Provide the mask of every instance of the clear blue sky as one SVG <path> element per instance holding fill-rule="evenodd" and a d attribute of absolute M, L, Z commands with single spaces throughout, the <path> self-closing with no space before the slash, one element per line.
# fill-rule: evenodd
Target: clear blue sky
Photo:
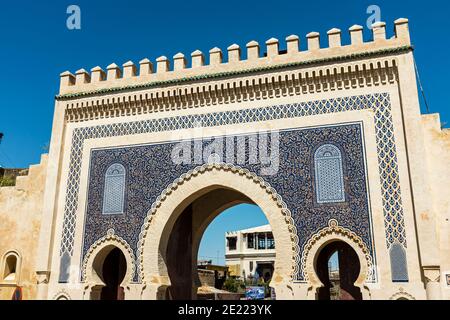
<path fill-rule="evenodd" d="M 266 217 L 259 207 L 255 205 L 245 204 L 241 204 L 227 209 L 214 219 L 205 232 L 202 239 L 199 250 L 198 258 L 204 260 L 211 260 L 216 264 L 224 265 L 225 237 L 225 233 L 229 231 L 234 231 L 268 224 Z"/>
<path fill-rule="evenodd" d="M 450 123 L 450 117 L 447 75 L 450 71 L 450 53 L 448 19 L 450 5 L 448 1 L 373 1 L 353 0 L 331 1 L 327 0 L 305 1 L 296 0 L 258 1 L 229 0 L 225 1 L 116 1 L 110 0 L 30 1 L 2 1 L 0 8 L 0 56 L 1 66 L 0 89 L 0 132 L 6 134 L 0 147 L 0 165 L 7 167 L 25 167 L 39 161 L 40 155 L 50 139 L 54 100 L 59 84 L 59 74 L 67 69 L 73 72 L 80 68 L 90 69 L 98 65 L 104 68 L 112 62 L 122 64 L 129 60 L 136 62 L 145 57 L 153 61 L 160 55 L 171 57 L 178 52 L 189 54 L 197 48 L 206 53 L 215 46 L 224 49 L 235 42 L 243 47 L 249 40 L 257 40 L 261 44 L 273 36 L 281 40 L 292 33 L 301 36 L 301 47 L 305 47 L 305 35 L 311 31 L 318 31 L 325 35 L 327 30 L 337 27 L 344 31 L 344 43 L 348 42 L 347 28 L 354 24 L 365 25 L 368 17 L 366 10 L 369 5 L 376 4 L 381 8 L 381 19 L 388 23 L 388 37 L 393 34 L 393 21 L 401 16 L 409 18 L 416 58 L 431 111 L 441 113 L 441 121 Z M 66 25 L 66 9 L 71 3 L 81 7 L 81 30 L 67 30 Z M 230 223 L 226 229 L 240 228 L 239 224 Z"/>

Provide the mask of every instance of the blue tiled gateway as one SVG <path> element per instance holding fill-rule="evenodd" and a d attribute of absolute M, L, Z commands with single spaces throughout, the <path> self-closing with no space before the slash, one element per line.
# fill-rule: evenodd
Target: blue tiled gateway
<path fill-rule="evenodd" d="M 395 21 L 393 35 L 387 35 L 386 24 L 380 22 L 372 25 L 373 41 L 363 42 L 363 28 L 355 25 L 349 29 L 351 44 L 341 45 L 341 30 L 333 29 L 328 32 L 329 47 L 320 49 L 318 33 L 307 35 L 308 51 L 299 51 L 299 37 L 293 35 L 286 38 L 287 51 L 280 51 L 278 39 L 268 39 L 266 56 L 259 56 L 259 44 L 253 40 L 247 44 L 247 60 L 242 60 L 239 45 L 229 46 L 226 62 L 220 48 L 209 51 L 209 64 L 205 65 L 204 54 L 197 50 L 192 55 L 191 67 L 186 68 L 184 55 L 178 53 L 171 62 L 164 56 L 152 61 L 126 62 L 121 69 L 115 64 L 108 65 L 106 72 L 100 67 L 61 74 L 60 94 L 56 97 L 55 117 L 49 154 L 11 189 L 0 189 L 0 197 L 5 191 L 13 209 L 22 217 L 23 203 L 36 212 L 32 219 L 22 219 L 32 232 L 21 237 L 14 247 L 6 241 L 0 245 L 2 276 L 0 283 L 5 288 L 24 286 L 23 297 L 33 299 L 199 299 L 198 288 L 205 284 L 197 269 L 197 254 L 202 235 L 212 220 L 227 208 L 243 203 L 259 206 L 268 219 L 273 236 L 275 256 L 270 275 L 264 278 L 278 299 L 450 299 L 450 286 L 443 281 L 450 275 L 450 259 L 446 237 L 449 233 L 448 212 L 450 141 L 447 129 L 441 129 L 438 115 L 420 115 L 408 21 L 400 18 Z M 235 264 L 226 266 L 237 282 L 247 280 L 245 263 L 233 243 Z M 255 239 L 243 233 L 243 250 L 254 249 Z M 329 257 L 337 253 L 338 270 L 328 270 Z M 20 270 L 33 269 L 33 280 Z M 26 198 L 20 198 L 20 190 L 27 190 Z M 258 263 L 269 265 L 262 257 Z"/>

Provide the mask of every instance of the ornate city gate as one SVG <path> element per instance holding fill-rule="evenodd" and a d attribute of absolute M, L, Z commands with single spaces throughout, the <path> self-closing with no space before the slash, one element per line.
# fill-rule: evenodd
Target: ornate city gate
<path fill-rule="evenodd" d="M 269 220 L 277 246 L 275 268 L 271 284 L 278 299 L 314 299 L 322 297 L 328 281 L 320 265 L 332 250 L 340 250 L 344 257 L 340 264 L 349 297 L 357 299 L 388 298 L 402 291 L 416 298 L 425 298 L 422 280 L 423 269 L 435 273 L 433 258 L 423 255 L 419 264 L 417 231 L 414 222 L 414 211 L 426 205 L 411 200 L 426 188 L 422 175 L 410 175 L 423 169 L 419 159 L 421 126 L 415 125 L 420 119 L 407 19 L 395 21 L 395 35 L 387 40 L 384 22 L 373 25 L 373 42 L 363 42 L 362 27 L 350 27 L 351 45 L 341 46 L 341 30 L 333 29 L 328 32 L 329 48 L 320 48 L 318 33 L 307 34 L 308 51 L 299 51 L 299 37 L 286 37 L 286 52 L 280 50 L 278 39 L 266 41 L 266 54 L 261 57 L 258 42 L 247 43 L 247 60 L 241 60 L 241 48 L 235 44 L 228 48 L 228 61 L 224 62 L 220 48 L 210 49 L 209 64 L 205 65 L 203 52 L 192 52 L 191 68 L 187 68 L 184 55 L 178 54 L 173 57 L 173 69 L 167 57 L 157 58 L 155 71 L 149 59 L 140 60 L 139 73 L 132 62 L 125 63 L 122 70 L 115 64 L 108 65 L 106 74 L 100 67 L 61 74 L 61 89 L 57 98 L 43 217 L 50 227 L 41 233 L 38 267 L 40 298 L 56 297 L 60 291 L 72 298 L 97 299 L 103 297 L 135 299 L 195 298 L 199 282 L 196 274 L 198 246 L 205 228 L 222 210 L 239 203 L 257 204 Z M 112 277 L 104 267 L 107 261 L 122 261 Z M 429 228 L 422 220 L 419 228 Z M 437 294 L 431 286 L 428 295 Z"/>

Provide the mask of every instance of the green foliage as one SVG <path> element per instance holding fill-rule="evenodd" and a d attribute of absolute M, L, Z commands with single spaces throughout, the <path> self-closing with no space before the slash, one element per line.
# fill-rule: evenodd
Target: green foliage
<path fill-rule="evenodd" d="M 245 286 L 242 280 L 237 280 L 237 279 L 232 277 L 228 277 L 225 281 L 223 285 L 223 290 L 224 290 L 235 293 L 241 292 L 245 291 Z"/>
<path fill-rule="evenodd" d="M 1 178 L 0 179 L 0 187 L 13 186 L 15 185 L 15 178 L 11 176 L 5 176 Z"/>

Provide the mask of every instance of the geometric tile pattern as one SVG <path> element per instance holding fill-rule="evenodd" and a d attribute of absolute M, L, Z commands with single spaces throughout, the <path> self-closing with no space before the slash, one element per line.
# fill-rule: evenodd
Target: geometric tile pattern
<path fill-rule="evenodd" d="M 105 179 L 105 184 L 103 200 L 103 214 L 118 214 L 123 213 L 124 202 L 125 192 L 125 169 L 123 165 L 116 163 L 110 166 L 106 172 Z"/>
<path fill-rule="evenodd" d="M 389 252 L 390 256 L 391 270 L 392 282 L 408 282 L 408 272 L 407 267 L 406 254 L 405 250 L 402 245 L 396 242 L 396 243 L 392 244 Z"/>
<path fill-rule="evenodd" d="M 368 203 L 365 157 L 361 123 L 348 123 L 331 126 L 286 129 L 278 131 L 279 143 L 279 166 L 277 174 L 263 176 L 265 182 L 269 183 L 289 208 L 298 239 L 297 247 L 302 249 L 307 239 L 327 225 L 330 219 L 339 219 L 339 223 L 358 235 L 364 242 L 369 253 L 374 257 L 370 210 Z M 179 141 L 172 141 L 163 143 L 134 145 L 112 148 L 99 148 L 92 151 L 89 166 L 89 179 L 83 241 L 83 249 L 85 253 L 110 227 L 135 250 L 141 249 L 139 241 L 143 224 L 149 212 L 167 186 L 197 167 L 197 163 L 189 163 L 176 164 L 171 161 L 172 150 L 178 145 Z M 345 177 L 344 184 L 346 202 L 317 204 L 315 200 L 314 163 L 313 159 L 315 151 L 322 145 L 336 145 L 341 151 L 343 173 Z M 103 178 L 107 169 L 114 163 L 122 163 L 127 173 L 125 207 L 122 215 L 102 215 L 102 197 L 105 188 Z M 236 146 L 238 139 L 245 142 L 245 160 L 240 166 L 259 177 L 265 165 L 260 162 L 251 162 L 251 146 L 256 147 L 255 153 L 259 153 L 259 143 L 253 144 L 250 138 L 256 137 L 249 133 L 244 135 L 236 136 L 228 135 L 226 139 Z M 295 279 L 301 282 L 299 259 L 296 268 Z M 211 145 L 209 141 L 202 141 L 201 150 Z M 192 151 L 197 144 L 193 141 L 188 141 Z M 219 158 L 223 158 L 223 151 L 215 150 Z M 195 159 L 195 155 L 191 154 L 191 161 Z M 300 256 L 297 249 L 295 258 Z M 138 251 L 136 256 L 141 256 Z"/>
<path fill-rule="evenodd" d="M 153 132 L 170 131 L 180 129 L 196 128 L 199 124 L 204 127 L 210 127 L 241 123 L 249 123 L 268 120 L 292 118 L 357 110 L 370 109 L 374 110 L 374 122 L 376 133 L 378 159 L 385 223 L 386 241 L 388 248 L 396 242 L 406 247 L 406 242 L 402 203 L 395 142 L 391 109 L 390 97 L 388 93 L 371 94 L 279 105 L 232 111 L 227 111 L 193 115 L 179 116 L 122 123 L 100 125 L 78 128 L 73 131 L 69 163 L 69 173 L 67 179 L 67 187 L 65 193 L 65 202 L 63 222 L 63 231 L 60 252 L 61 257 L 65 252 L 73 256 L 73 249 L 78 196 L 83 145 L 86 139 L 103 138 Z"/>
<path fill-rule="evenodd" d="M 344 181 L 342 163 L 342 158 L 340 150 L 335 145 L 327 144 L 319 147 L 315 153 L 314 158 L 316 185 L 316 198 L 318 203 L 345 202 Z"/>
<path fill-rule="evenodd" d="M 379 170 L 382 192 L 382 196 L 385 220 L 386 239 L 388 249 L 393 244 L 397 242 L 405 248 L 407 247 L 403 214 L 399 173 L 396 146 L 395 141 L 390 99 L 388 94 L 373 95 L 369 101 L 375 113 L 375 124 Z"/>

